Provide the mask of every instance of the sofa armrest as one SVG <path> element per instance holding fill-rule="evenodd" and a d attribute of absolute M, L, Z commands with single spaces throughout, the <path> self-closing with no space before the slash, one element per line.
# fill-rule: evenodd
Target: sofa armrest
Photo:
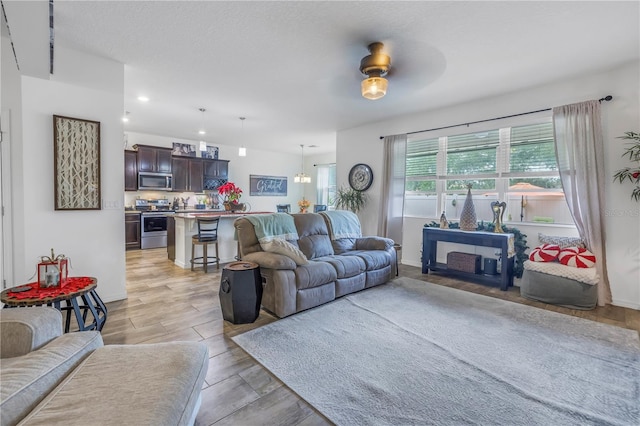
<path fill-rule="evenodd" d="M 395 242 L 391 239 L 382 237 L 374 236 L 367 237 L 357 238 L 355 246 L 356 250 L 388 250 L 392 248 Z"/>
<path fill-rule="evenodd" d="M 49 307 L 30 307 L 28 308 L 12 308 L 0 310 L 0 339 L 2 343 L 0 346 L 0 358 L 10 358 L 24 355 L 43 346 L 55 338 L 62 335 L 62 315 L 57 309 Z"/>
<path fill-rule="evenodd" d="M 242 261 L 248 261 L 256 263 L 261 267 L 277 270 L 295 270 L 297 266 L 294 260 L 289 257 L 280 254 L 262 251 L 260 252 L 256 252 L 250 253 L 242 257 Z"/>

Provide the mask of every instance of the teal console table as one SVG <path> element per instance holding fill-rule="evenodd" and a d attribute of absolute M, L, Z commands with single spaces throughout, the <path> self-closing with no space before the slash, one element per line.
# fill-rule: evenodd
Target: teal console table
<path fill-rule="evenodd" d="M 464 231 L 456 229 L 444 229 L 429 227 L 423 227 L 422 274 L 428 274 L 429 270 L 446 273 L 461 278 L 484 284 L 499 286 L 501 290 L 506 291 L 508 287 L 513 286 L 513 269 L 515 254 L 513 247 L 513 234 L 478 231 Z M 438 241 L 478 246 L 492 247 L 501 249 L 502 267 L 499 275 L 484 275 L 448 269 L 446 263 L 437 263 L 437 245 Z M 509 243 L 511 240 L 511 248 Z"/>

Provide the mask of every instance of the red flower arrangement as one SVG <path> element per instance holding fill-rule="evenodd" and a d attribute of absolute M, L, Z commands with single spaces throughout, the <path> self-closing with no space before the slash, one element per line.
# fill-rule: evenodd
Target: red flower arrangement
<path fill-rule="evenodd" d="M 238 204 L 240 199 L 243 192 L 241 189 L 232 182 L 230 181 L 223 185 L 218 188 L 218 194 L 224 196 L 224 202 L 228 202 Z"/>

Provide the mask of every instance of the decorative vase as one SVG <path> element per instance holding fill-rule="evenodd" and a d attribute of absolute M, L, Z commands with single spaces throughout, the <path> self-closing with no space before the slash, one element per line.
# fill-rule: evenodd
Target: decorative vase
<path fill-rule="evenodd" d="M 459 228 L 465 231 L 473 231 L 477 230 L 477 218 L 472 198 L 471 192 L 472 184 L 467 184 L 468 191 L 461 214 Z"/>
<path fill-rule="evenodd" d="M 307 213 L 307 208 L 303 207 L 300 208 L 300 213 Z"/>
<path fill-rule="evenodd" d="M 504 212 L 506 208 L 506 202 L 500 202 L 495 201 L 490 204 L 492 209 L 493 215 L 494 233 L 504 233 L 502 228 L 503 224 L 503 218 Z"/>
<path fill-rule="evenodd" d="M 245 204 L 243 203 L 238 203 L 224 202 L 223 204 L 226 211 L 231 211 L 233 212 L 238 211 L 244 211 L 245 209 Z"/>

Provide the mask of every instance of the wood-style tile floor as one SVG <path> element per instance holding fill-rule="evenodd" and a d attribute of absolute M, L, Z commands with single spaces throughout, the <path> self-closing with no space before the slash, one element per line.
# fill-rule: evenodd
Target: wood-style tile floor
<path fill-rule="evenodd" d="M 127 300 L 107 303 L 108 318 L 102 333 L 106 344 L 131 344 L 176 341 L 202 341 L 208 346 L 210 357 L 209 369 L 202 393 L 202 404 L 196 420 L 196 425 L 325 425 L 331 423 L 254 360 L 229 338 L 278 319 L 264 310 L 254 324 L 234 325 L 223 320 L 218 295 L 221 271 L 211 267 L 206 275 L 199 269 L 193 272 L 177 267 L 167 260 L 165 249 L 127 251 Z M 423 275 L 419 268 L 400 265 L 400 275 L 563 313 L 640 331 L 640 311 L 612 306 L 600 307 L 591 311 L 578 311 L 532 301 L 520 297 L 517 286 L 504 293 L 497 288 L 460 281 L 435 274 Z"/>

